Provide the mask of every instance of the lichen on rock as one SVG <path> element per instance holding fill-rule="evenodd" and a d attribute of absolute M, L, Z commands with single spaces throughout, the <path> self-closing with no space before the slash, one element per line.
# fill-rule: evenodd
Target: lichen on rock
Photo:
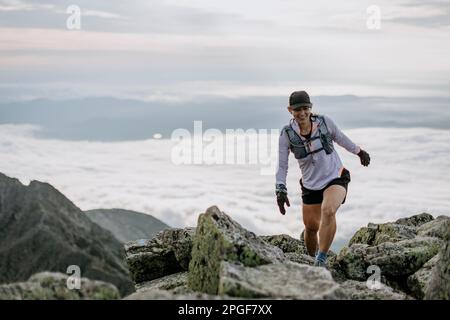
<path fill-rule="evenodd" d="M 227 215 L 219 210 L 216 206 L 212 206 L 203 214 L 199 216 L 196 232 L 193 243 L 192 258 L 189 267 L 188 286 L 194 290 L 217 295 L 219 283 L 219 275 L 222 261 L 238 262 L 248 267 L 254 267 L 265 264 L 279 262 L 285 259 L 283 252 L 277 247 L 270 245 L 256 236 L 255 234 L 245 229 Z"/>

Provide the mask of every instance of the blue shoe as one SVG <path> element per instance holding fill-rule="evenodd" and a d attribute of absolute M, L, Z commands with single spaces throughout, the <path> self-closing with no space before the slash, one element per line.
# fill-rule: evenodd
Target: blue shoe
<path fill-rule="evenodd" d="M 319 251 L 315 258 L 314 266 L 322 267 L 326 267 L 326 265 L 327 253 Z"/>

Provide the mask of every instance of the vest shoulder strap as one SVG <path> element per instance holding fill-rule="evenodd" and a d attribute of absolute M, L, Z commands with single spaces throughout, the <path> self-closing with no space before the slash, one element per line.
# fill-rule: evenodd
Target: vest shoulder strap
<path fill-rule="evenodd" d="M 319 122 L 318 127 L 321 133 L 325 134 L 329 134 L 329 132 L 328 128 L 326 124 L 325 117 L 322 115 L 317 115 L 319 114 L 313 116 L 319 120 Z"/>

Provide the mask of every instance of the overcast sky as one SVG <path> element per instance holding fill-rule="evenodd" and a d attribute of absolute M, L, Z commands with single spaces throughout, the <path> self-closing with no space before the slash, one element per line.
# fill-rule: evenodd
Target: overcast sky
<path fill-rule="evenodd" d="M 287 96 L 292 90 L 306 89 L 313 95 L 330 95 L 351 94 L 363 96 L 423 96 L 450 97 L 450 1 L 373 1 L 357 0 L 343 1 L 253 0 L 164 0 L 102 1 L 96 0 L 40 1 L 0 0 L 0 95 L 2 99 L 65 98 L 93 96 L 103 96 L 149 100 L 185 101 L 205 95 L 232 97 L 253 96 Z M 81 7 L 81 30 L 67 30 L 67 8 L 71 3 Z M 377 5 L 381 12 L 381 29 L 375 30 L 367 28 L 368 5 Z"/>

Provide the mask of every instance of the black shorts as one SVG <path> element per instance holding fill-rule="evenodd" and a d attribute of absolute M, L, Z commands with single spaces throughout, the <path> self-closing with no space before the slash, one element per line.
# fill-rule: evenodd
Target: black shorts
<path fill-rule="evenodd" d="M 347 192 L 348 185 L 351 181 L 350 172 L 344 168 L 341 174 L 341 176 L 329 182 L 323 189 L 317 190 L 312 190 L 308 189 L 303 186 L 302 179 L 300 179 L 300 183 L 302 192 L 302 200 L 304 204 L 318 204 L 322 203 L 323 199 L 323 193 L 329 186 L 334 185 L 340 185 L 344 187 Z M 346 199 L 346 195 L 342 203 L 343 205 Z"/>

